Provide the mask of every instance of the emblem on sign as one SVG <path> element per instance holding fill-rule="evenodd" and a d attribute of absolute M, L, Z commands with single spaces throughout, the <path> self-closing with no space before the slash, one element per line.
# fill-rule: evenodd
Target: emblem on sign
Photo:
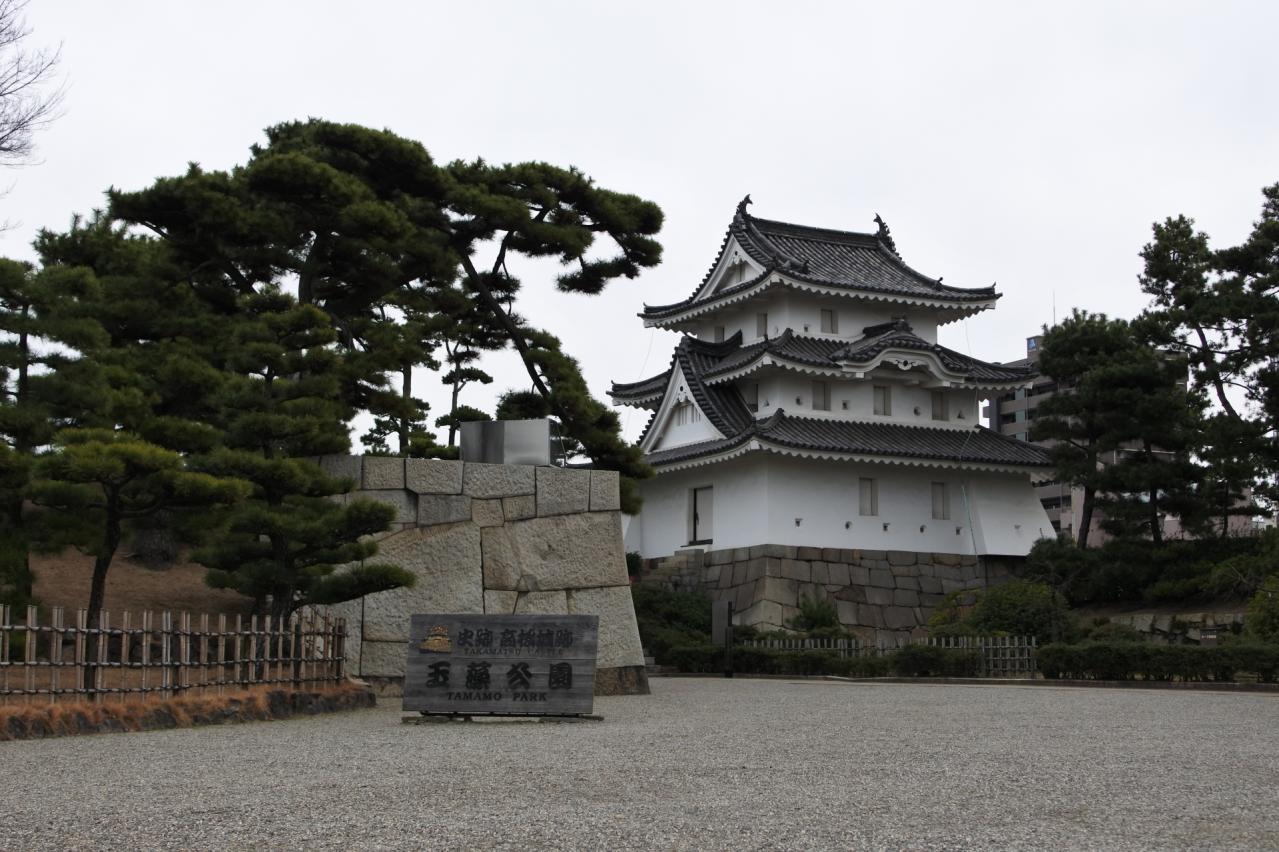
<path fill-rule="evenodd" d="M 449 653 L 453 650 L 447 627 L 443 626 L 434 626 L 429 629 L 427 636 L 418 646 L 420 651 L 430 653 Z"/>

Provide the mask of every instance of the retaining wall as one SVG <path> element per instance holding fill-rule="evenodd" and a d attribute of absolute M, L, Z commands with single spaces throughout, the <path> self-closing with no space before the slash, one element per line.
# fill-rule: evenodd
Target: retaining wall
<path fill-rule="evenodd" d="M 648 688 L 622 545 L 618 473 L 606 471 L 386 457 L 331 456 L 319 460 L 328 473 L 353 478 L 361 487 L 342 499 L 371 498 L 397 507 L 393 529 L 379 538 L 379 553 L 372 559 L 400 565 L 418 576 L 415 587 L 383 592 L 331 608 L 349 620 L 348 670 L 375 685 L 382 694 L 394 694 L 402 686 L 412 613 L 595 614 L 600 618 L 596 694 L 647 694 Z"/>
<path fill-rule="evenodd" d="M 980 588 L 1009 579 L 1009 559 L 937 553 L 763 545 L 707 551 L 696 549 L 683 550 L 666 559 L 650 560 L 646 581 L 662 583 L 671 587 L 704 591 L 714 599 L 734 601 L 735 623 L 769 630 L 784 629 L 798 612 L 800 599 L 825 598 L 835 602 L 841 624 L 867 641 L 893 643 L 921 633 L 936 607 L 949 592 Z"/>

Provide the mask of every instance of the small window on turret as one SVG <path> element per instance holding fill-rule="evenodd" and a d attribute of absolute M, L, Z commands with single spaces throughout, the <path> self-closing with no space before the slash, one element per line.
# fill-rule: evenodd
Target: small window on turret
<path fill-rule="evenodd" d="M 873 386 L 874 407 L 873 411 L 875 415 L 891 416 L 891 390 L 890 386 Z"/>
<path fill-rule="evenodd" d="M 722 342 L 725 338 L 725 326 L 715 326 L 713 332 L 713 338 L 714 342 Z"/>
<path fill-rule="evenodd" d="M 824 381 L 812 381 L 812 409 L 820 411 L 830 411 L 830 384 Z"/>
<path fill-rule="evenodd" d="M 838 334 L 838 313 L 834 310 L 823 309 L 821 312 L 821 330 L 823 333 Z"/>
<path fill-rule="evenodd" d="M 948 400 L 945 391 L 941 390 L 934 390 L 931 392 L 932 408 L 932 419 L 938 421 L 945 421 L 949 420 Z"/>

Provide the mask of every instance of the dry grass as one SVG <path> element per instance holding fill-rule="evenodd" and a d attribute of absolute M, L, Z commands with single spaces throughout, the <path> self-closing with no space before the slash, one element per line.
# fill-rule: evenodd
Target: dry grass
<path fill-rule="evenodd" d="M 120 702 L 114 701 L 96 702 L 82 701 L 20 706 L 0 706 L 0 740 L 72 735 L 110 731 L 135 731 L 282 718 L 293 715 L 299 696 L 309 696 L 308 706 L 324 705 L 328 709 L 342 709 L 367 705 L 360 700 L 369 693 L 366 687 L 350 682 L 330 687 L 293 692 L 265 687 L 249 688 L 218 694 L 165 698 L 152 696 Z"/>
<path fill-rule="evenodd" d="M 170 611 L 174 612 L 248 614 L 252 600 L 233 591 L 212 589 L 204 583 L 205 569 L 196 563 L 181 561 L 166 569 L 152 569 L 124 556 L 116 556 L 107 578 L 104 608 L 110 612 Z M 44 607 L 64 607 L 70 612 L 88 605 L 93 559 L 72 549 L 55 556 L 32 556 L 32 565 L 35 576 L 35 596 Z"/>

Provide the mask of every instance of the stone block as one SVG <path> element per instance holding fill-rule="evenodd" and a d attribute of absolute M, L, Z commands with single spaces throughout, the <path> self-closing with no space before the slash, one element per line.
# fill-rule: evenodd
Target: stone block
<path fill-rule="evenodd" d="M 703 569 L 702 582 L 713 586 L 717 586 L 722 566 L 708 566 Z"/>
<path fill-rule="evenodd" d="M 762 558 L 752 558 L 745 563 L 746 567 L 746 577 L 747 581 L 753 581 L 765 576 L 765 560 Z"/>
<path fill-rule="evenodd" d="M 534 495 L 523 495 L 512 497 L 505 497 L 501 499 L 503 516 L 506 521 L 516 521 L 536 517 L 536 500 Z"/>
<path fill-rule="evenodd" d="M 739 586 L 735 589 L 734 606 L 734 612 L 742 612 L 754 604 L 756 599 L 757 584 L 754 582 L 749 582 Z"/>
<path fill-rule="evenodd" d="M 820 561 L 811 562 L 811 570 L 812 582 L 825 584 L 830 582 L 830 571 L 827 563 Z"/>
<path fill-rule="evenodd" d="M 461 494 L 463 487 L 463 462 L 454 460 L 414 459 L 405 459 L 405 488 L 419 494 Z"/>
<path fill-rule="evenodd" d="M 767 557 L 762 558 L 763 568 L 763 576 L 770 576 L 779 577 L 783 576 L 782 571 L 782 564 L 783 560 L 779 558 Z"/>
<path fill-rule="evenodd" d="M 904 589 L 920 591 L 920 579 L 916 577 L 902 576 L 897 576 L 895 579 L 897 589 Z"/>
<path fill-rule="evenodd" d="M 944 602 L 945 596 L 941 594 L 927 593 L 920 593 L 920 604 L 925 607 L 934 608 Z"/>
<path fill-rule="evenodd" d="M 869 585 L 888 589 L 895 588 L 895 581 L 893 576 L 888 570 L 882 569 L 871 569 L 869 579 Z"/>
<path fill-rule="evenodd" d="M 874 628 L 883 628 L 885 625 L 882 606 L 858 605 L 858 615 L 862 625 Z"/>
<path fill-rule="evenodd" d="M 450 495 L 422 494 L 417 497 L 418 506 L 417 523 L 423 526 L 454 523 L 471 520 L 472 515 L 471 498 L 463 495 Z"/>
<path fill-rule="evenodd" d="M 793 559 L 797 558 L 797 548 L 793 546 L 775 545 L 765 545 L 764 556 L 782 559 Z"/>
<path fill-rule="evenodd" d="M 839 600 L 844 600 L 856 603 L 868 603 L 867 587 L 858 586 L 847 586 L 836 591 L 834 597 Z"/>
<path fill-rule="evenodd" d="M 915 552 L 903 551 L 888 551 L 886 558 L 890 565 L 914 565 L 917 561 L 917 555 Z"/>
<path fill-rule="evenodd" d="M 409 634 L 409 615 L 416 613 L 482 613 L 484 609 L 480 541 L 480 529 L 468 523 L 443 526 L 413 528 L 380 541 L 376 561 L 397 565 L 413 573 L 418 580 L 413 587 L 396 589 L 369 595 L 364 598 L 364 636 L 367 641 L 406 641 Z"/>
<path fill-rule="evenodd" d="M 363 490 L 353 495 L 353 499 L 364 499 L 387 504 L 395 508 L 396 514 L 392 521 L 394 523 L 413 523 L 417 521 L 417 496 L 400 488 L 392 490 Z"/>
<path fill-rule="evenodd" d="M 798 584 L 797 580 L 766 576 L 760 582 L 760 588 L 759 597 L 782 605 L 797 606 L 798 600 Z"/>
<path fill-rule="evenodd" d="M 886 560 L 886 551 L 878 550 L 859 550 L 860 555 L 858 558 L 865 560 Z"/>
<path fill-rule="evenodd" d="M 477 499 L 472 501 L 472 511 L 471 518 L 472 522 L 481 527 L 491 527 L 500 526 L 504 524 L 503 499 Z"/>
<path fill-rule="evenodd" d="M 586 588 L 602 586 L 627 586 L 629 582 L 624 558 L 619 514 L 606 512 L 535 518 L 483 530 L 485 588 L 518 589 L 521 579 L 527 589 L 544 590 Z M 695 578 L 700 572 L 700 563 L 693 567 Z"/>
<path fill-rule="evenodd" d="M 740 585 L 746 582 L 748 578 L 747 562 L 736 562 L 724 567 L 724 571 L 731 573 L 732 578 L 731 585 L 736 586 Z"/>
<path fill-rule="evenodd" d="M 971 590 L 984 588 L 986 585 L 984 581 L 980 578 L 971 578 L 962 581 L 965 589 Z"/>
<path fill-rule="evenodd" d="M 873 605 L 888 605 L 892 604 L 894 591 L 886 588 L 871 587 L 867 587 L 865 591 L 867 602 Z"/>
<path fill-rule="evenodd" d="M 704 555 L 704 563 L 708 565 L 720 565 L 730 563 L 734 561 L 732 556 L 733 552 L 732 549 L 721 549 L 723 550 L 711 551 Z"/>
<path fill-rule="evenodd" d="M 359 676 L 380 677 L 403 677 L 405 673 L 408 649 L 407 634 L 402 641 L 367 641 L 363 643 L 357 671 L 351 672 Z"/>
<path fill-rule="evenodd" d="M 784 626 L 782 618 L 782 609 L 781 605 L 773 601 L 762 599 L 741 613 L 737 623 L 743 625 L 758 625 L 765 628 L 779 628 Z"/>
<path fill-rule="evenodd" d="M 782 622 L 782 626 L 788 627 L 800 613 L 798 607 L 794 607 L 783 605 L 781 608 Z"/>
<path fill-rule="evenodd" d="M 537 467 L 536 472 L 536 489 L 537 511 L 539 517 L 581 513 L 588 511 L 590 493 L 591 471 L 559 468 L 555 467 Z"/>
<path fill-rule="evenodd" d="M 734 572 L 731 566 L 722 566 L 719 572 L 719 575 L 716 581 L 716 588 L 721 589 L 728 589 L 734 587 L 733 576 Z"/>
<path fill-rule="evenodd" d="M 857 606 L 854 602 L 840 600 L 836 602 L 839 620 L 842 625 L 854 626 L 859 624 Z"/>
<path fill-rule="evenodd" d="M 510 614 L 514 613 L 519 593 L 511 590 L 485 589 L 484 594 L 485 614 Z"/>
<path fill-rule="evenodd" d="M 574 589 L 567 592 L 569 614 L 594 614 L 599 616 L 599 638 L 597 664 L 600 668 L 637 665 L 645 665 L 629 585 L 622 585 L 606 588 Z"/>
<path fill-rule="evenodd" d="M 867 567 L 859 565 L 849 565 L 850 584 L 864 586 L 870 584 L 870 572 Z"/>
<path fill-rule="evenodd" d="M 360 488 L 362 483 L 361 462 L 361 457 L 343 454 L 333 454 L 319 457 L 317 463 L 326 475 L 350 481 L 350 487 L 354 489 Z"/>
<path fill-rule="evenodd" d="M 850 566 L 845 563 L 828 563 L 828 570 L 829 582 L 841 586 L 848 586 L 851 582 Z"/>
<path fill-rule="evenodd" d="M 519 593 L 514 610 L 516 614 L 568 614 L 567 592 L 563 590 L 543 591 L 523 592 Z"/>
<path fill-rule="evenodd" d="M 960 565 L 960 559 L 959 554 L 937 553 L 932 555 L 932 562 L 939 565 L 956 566 Z"/>
<path fill-rule="evenodd" d="M 507 465 L 472 463 L 463 464 L 463 493 L 476 498 L 492 498 L 535 494 L 535 471 L 539 469 L 528 465 Z"/>
<path fill-rule="evenodd" d="M 841 550 L 837 548 L 821 548 L 820 560 L 831 563 L 845 561 L 841 554 Z"/>
<path fill-rule="evenodd" d="M 590 470 L 589 475 L 589 511 L 615 511 L 620 510 L 620 476 L 617 471 L 605 470 Z"/>
<path fill-rule="evenodd" d="M 973 566 L 977 565 L 977 558 L 972 555 L 962 555 L 960 558 L 960 564 L 963 566 Z"/>
<path fill-rule="evenodd" d="M 889 571 L 895 576 L 918 576 L 919 564 L 905 565 L 899 565 L 890 563 Z"/>
<path fill-rule="evenodd" d="M 965 587 L 963 581 L 947 578 L 940 578 L 943 594 L 949 594 L 954 592 L 963 590 Z"/>
<path fill-rule="evenodd" d="M 909 629 L 915 627 L 918 623 L 915 614 L 910 608 L 898 606 L 890 606 L 883 609 L 884 626 L 890 629 Z"/>
<path fill-rule="evenodd" d="M 729 554 L 729 561 L 737 562 L 740 561 L 748 561 L 751 557 L 749 548 L 742 547 L 738 548 L 726 549 L 720 552 Z"/>
<path fill-rule="evenodd" d="M 400 457 L 363 456 L 361 490 L 405 489 L 405 459 Z"/>
<path fill-rule="evenodd" d="M 960 580 L 962 576 L 960 568 L 957 566 L 943 565 L 939 564 L 934 567 L 934 573 L 937 578 L 941 579 Z"/>
<path fill-rule="evenodd" d="M 920 601 L 918 592 L 910 589 L 898 589 L 893 592 L 893 604 L 896 606 L 914 607 L 919 605 Z"/>
<path fill-rule="evenodd" d="M 781 576 L 789 579 L 806 582 L 811 581 L 811 569 L 809 563 L 793 559 L 783 559 L 781 563 Z"/>
<path fill-rule="evenodd" d="M 942 585 L 941 581 L 934 577 L 925 576 L 918 579 L 920 591 L 925 593 L 938 594 L 942 593 Z"/>
<path fill-rule="evenodd" d="M 756 545 L 748 548 L 749 558 L 753 559 L 758 558 L 762 558 L 765 556 L 766 546 L 764 545 Z"/>
<path fill-rule="evenodd" d="M 802 546 L 797 548 L 796 558 L 807 561 L 818 560 L 823 559 L 822 555 L 821 548 L 815 547 Z"/>

